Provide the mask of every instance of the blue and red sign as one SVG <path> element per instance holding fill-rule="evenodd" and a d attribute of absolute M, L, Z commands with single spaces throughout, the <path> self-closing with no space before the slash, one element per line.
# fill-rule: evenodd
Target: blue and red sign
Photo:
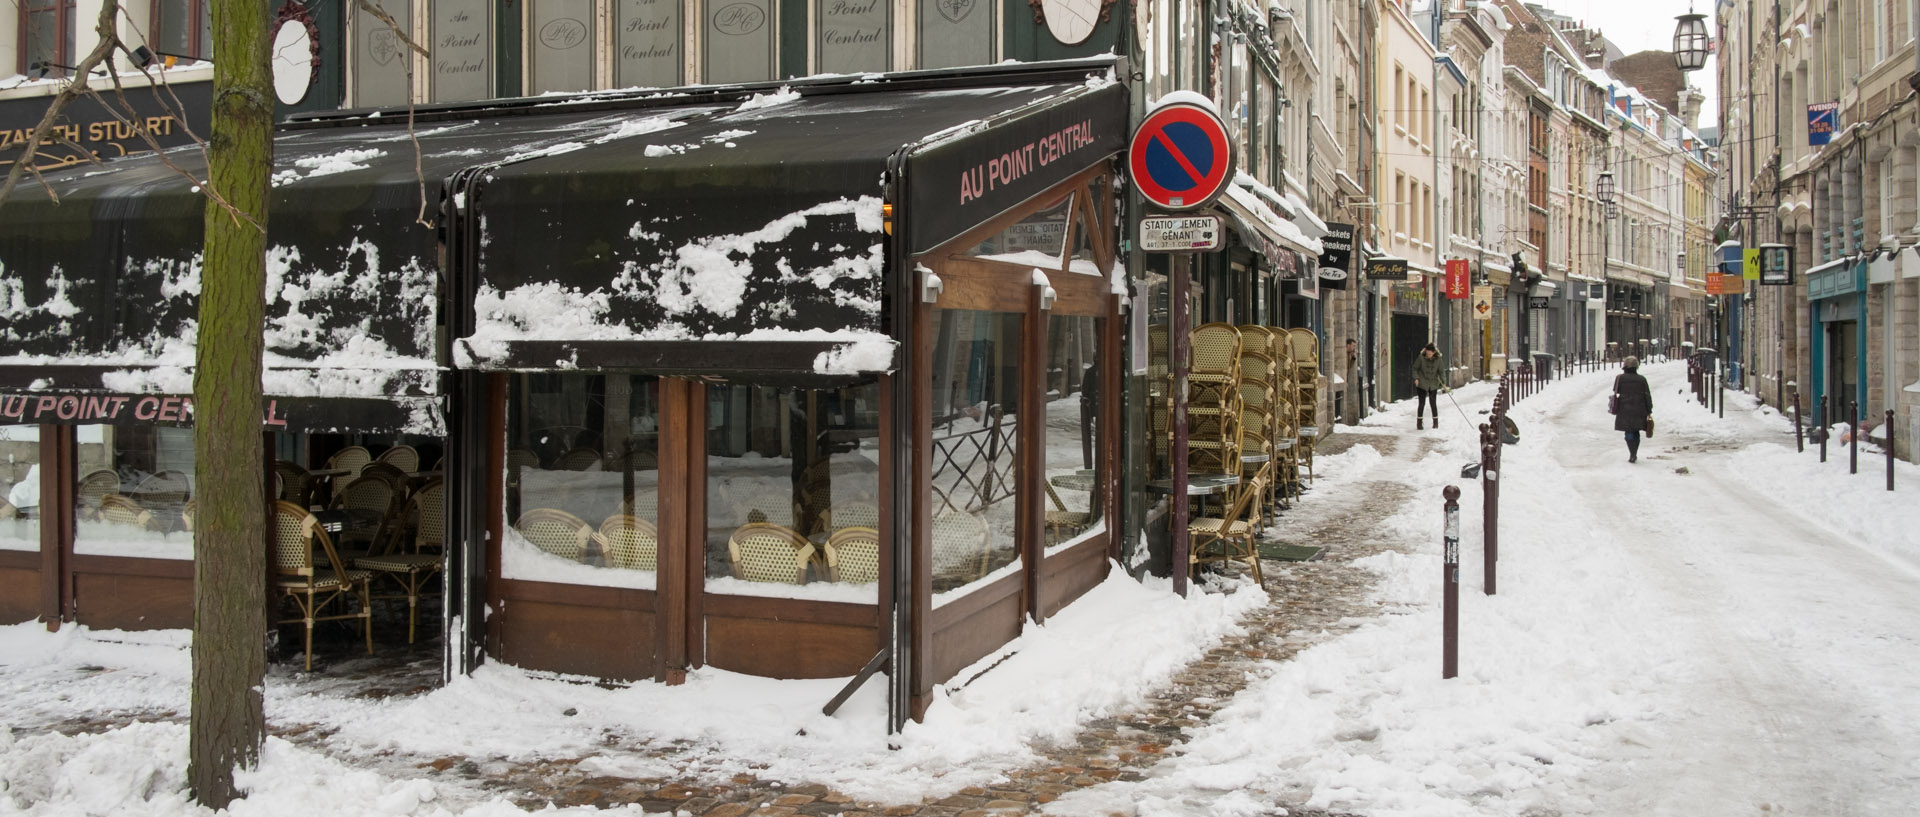
<path fill-rule="evenodd" d="M 1148 202 L 1168 210 L 1191 210 L 1210 203 L 1232 181 L 1234 166 L 1233 150 L 1224 125 L 1215 112 L 1197 104 L 1177 102 L 1163 105 L 1148 114 L 1135 132 L 1129 147 L 1129 171 L 1134 183 Z"/>

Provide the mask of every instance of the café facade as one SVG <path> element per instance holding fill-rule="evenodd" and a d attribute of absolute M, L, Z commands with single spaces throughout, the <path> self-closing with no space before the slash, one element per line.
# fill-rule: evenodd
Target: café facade
<path fill-rule="evenodd" d="M 673 683 L 703 665 L 782 679 L 885 675 L 896 723 L 923 712 L 935 688 L 1103 581 L 1121 550 L 1110 525 L 1119 500 L 1122 269 L 1115 159 L 1127 140 L 1128 91 L 1110 80 L 1110 58 L 533 99 L 303 115 L 278 129 L 269 235 L 264 431 L 272 458 L 317 471 L 342 448 L 412 449 L 446 487 L 440 628 L 453 672 L 493 660 L 550 673 Z M 54 172 L 0 204 L 0 444 L 7 466 L 0 520 L 0 620 L 74 621 L 101 629 L 191 626 L 191 384 L 202 229 L 201 154 L 187 149 Z M 99 514 L 100 491 L 127 496 L 150 514 L 133 527 Z"/>

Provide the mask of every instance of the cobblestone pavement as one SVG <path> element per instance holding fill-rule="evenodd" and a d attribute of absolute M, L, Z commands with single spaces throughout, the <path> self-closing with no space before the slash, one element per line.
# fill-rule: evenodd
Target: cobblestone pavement
<path fill-rule="evenodd" d="M 1398 544 L 1375 538 L 1375 523 L 1404 500 L 1407 489 L 1396 482 L 1359 483 L 1340 493 L 1311 492 L 1290 511 L 1283 512 L 1265 536 L 1326 548 L 1311 562 L 1263 562 L 1270 604 L 1244 618 L 1245 632 L 1227 640 L 1181 672 L 1138 711 L 1088 722 L 1073 743 L 1038 748 L 1045 760 L 1026 768 L 1008 770 L 1002 784 L 917 803 L 861 802 L 820 785 L 789 786 L 743 773 L 722 784 L 690 773 L 683 779 L 632 779 L 595 775 L 578 767 L 584 758 L 563 758 L 513 765 L 488 758 L 384 756 L 353 761 L 396 777 L 422 776 L 504 798 L 524 807 L 641 805 L 646 811 L 703 817 L 790 817 L 796 815 L 843 815 L 847 817 L 970 817 L 1045 813 L 1045 805 L 1066 793 L 1110 781 L 1142 780 L 1163 757 L 1180 752 L 1188 737 L 1250 683 L 1300 651 L 1354 629 L 1379 612 L 1366 598 L 1374 576 L 1352 563 Z M 428 644 L 401 662 L 339 672 L 331 692 L 366 697 L 419 694 L 437 684 L 439 657 Z M 1360 443 L 1370 444 L 1392 459 L 1413 459 L 1396 453 L 1399 438 L 1348 433 L 1323 440 L 1318 453 L 1328 456 Z M 688 746 L 610 743 L 605 754 L 631 753 L 671 760 Z M 299 725 L 276 725 L 273 734 L 324 749 L 326 731 Z M 1328 813 L 1291 806 L 1309 792 L 1269 792 L 1286 813 L 1298 817 L 1336 817 Z M 88 718 L 58 725 L 65 732 L 95 731 L 116 725 L 108 719 Z"/>

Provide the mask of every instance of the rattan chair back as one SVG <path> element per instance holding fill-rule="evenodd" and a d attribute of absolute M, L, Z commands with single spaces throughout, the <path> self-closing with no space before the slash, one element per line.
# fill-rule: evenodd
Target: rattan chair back
<path fill-rule="evenodd" d="M 89 513 L 97 513 L 103 496 L 119 493 L 120 479 L 115 471 L 103 469 L 90 472 L 81 478 L 77 487 L 77 499 L 81 508 Z"/>
<path fill-rule="evenodd" d="M 558 509 L 538 508 L 525 511 L 514 524 L 515 529 L 527 540 L 543 551 L 570 561 L 579 561 L 584 554 L 594 531 L 591 525 L 573 514 Z"/>
<path fill-rule="evenodd" d="M 585 471 L 601 463 L 601 454 L 598 450 L 587 447 L 579 447 L 570 450 L 561 455 L 555 462 L 552 470 L 563 471 Z"/>
<path fill-rule="evenodd" d="M 101 497 L 99 512 L 101 521 L 111 524 L 148 530 L 154 529 L 154 522 L 152 514 L 133 499 L 119 494 L 108 494 Z"/>
<path fill-rule="evenodd" d="M 420 471 L 420 455 L 416 449 L 408 445 L 396 445 L 382 452 L 375 461 L 392 465 L 403 473 Z"/>
<path fill-rule="evenodd" d="M 656 528 L 650 521 L 625 514 L 616 514 L 605 519 L 597 532 L 607 550 L 608 567 L 639 570 L 657 570 L 658 537 Z"/>
<path fill-rule="evenodd" d="M 849 501 L 836 504 L 829 510 L 823 520 L 823 529 L 830 531 L 851 527 L 878 527 L 878 508 L 874 503 L 863 501 Z"/>
<path fill-rule="evenodd" d="M 800 534 L 784 526 L 765 523 L 750 523 L 737 528 L 728 541 L 729 562 L 734 577 L 748 581 L 793 584 L 803 583 L 816 549 Z"/>
<path fill-rule="evenodd" d="M 327 470 L 344 469 L 348 472 L 340 482 L 347 482 L 359 477 L 361 470 L 372 461 L 371 454 L 362 446 L 351 446 L 342 449 L 331 456 L 328 460 L 326 466 Z"/>
<path fill-rule="evenodd" d="M 824 547 L 829 573 L 833 581 L 856 584 L 872 583 L 878 581 L 879 565 L 879 538 L 877 528 L 862 526 L 840 528 L 830 536 Z"/>
<path fill-rule="evenodd" d="M 933 517 L 931 524 L 933 569 L 935 578 L 957 579 L 970 581 L 986 576 L 989 557 L 989 530 L 984 519 L 977 515 L 966 513 L 948 513 Z"/>
<path fill-rule="evenodd" d="M 308 498 L 311 485 L 311 476 L 307 470 L 295 463 L 284 460 L 275 460 L 273 465 L 275 473 L 279 479 L 278 499 L 289 501 L 304 507 L 309 504 Z"/>
<path fill-rule="evenodd" d="M 1241 352 L 1242 342 L 1239 330 L 1234 325 L 1223 323 L 1209 323 L 1192 330 L 1192 363 L 1190 375 L 1210 375 L 1231 378 L 1239 373 L 1238 360 Z"/>

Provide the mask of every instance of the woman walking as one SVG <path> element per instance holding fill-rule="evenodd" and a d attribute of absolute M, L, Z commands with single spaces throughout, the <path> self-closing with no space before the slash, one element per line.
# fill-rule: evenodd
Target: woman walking
<path fill-rule="evenodd" d="M 1416 412 L 1416 430 L 1425 428 L 1423 409 L 1431 405 L 1434 427 L 1438 428 L 1437 392 L 1445 386 L 1445 368 L 1435 345 L 1429 341 L 1422 349 L 1413 366 L 1413 379 L 1417 397 Z"/>
<path fill-rule="evenodd" d="M 1629 453 L 1629 462 L 1637 462 L 1637 454 L 1642 432 L 1646 427 L 1652 410 L 1650 388 L 1646 379 L 1637 372 L 1639 361 L 1638 357 L 1630 356 L 1623 361 L 1623 371 L 1614 381 L 1611 407 L 1615 416 L 1614 429 L 1623 432 Z"/>

